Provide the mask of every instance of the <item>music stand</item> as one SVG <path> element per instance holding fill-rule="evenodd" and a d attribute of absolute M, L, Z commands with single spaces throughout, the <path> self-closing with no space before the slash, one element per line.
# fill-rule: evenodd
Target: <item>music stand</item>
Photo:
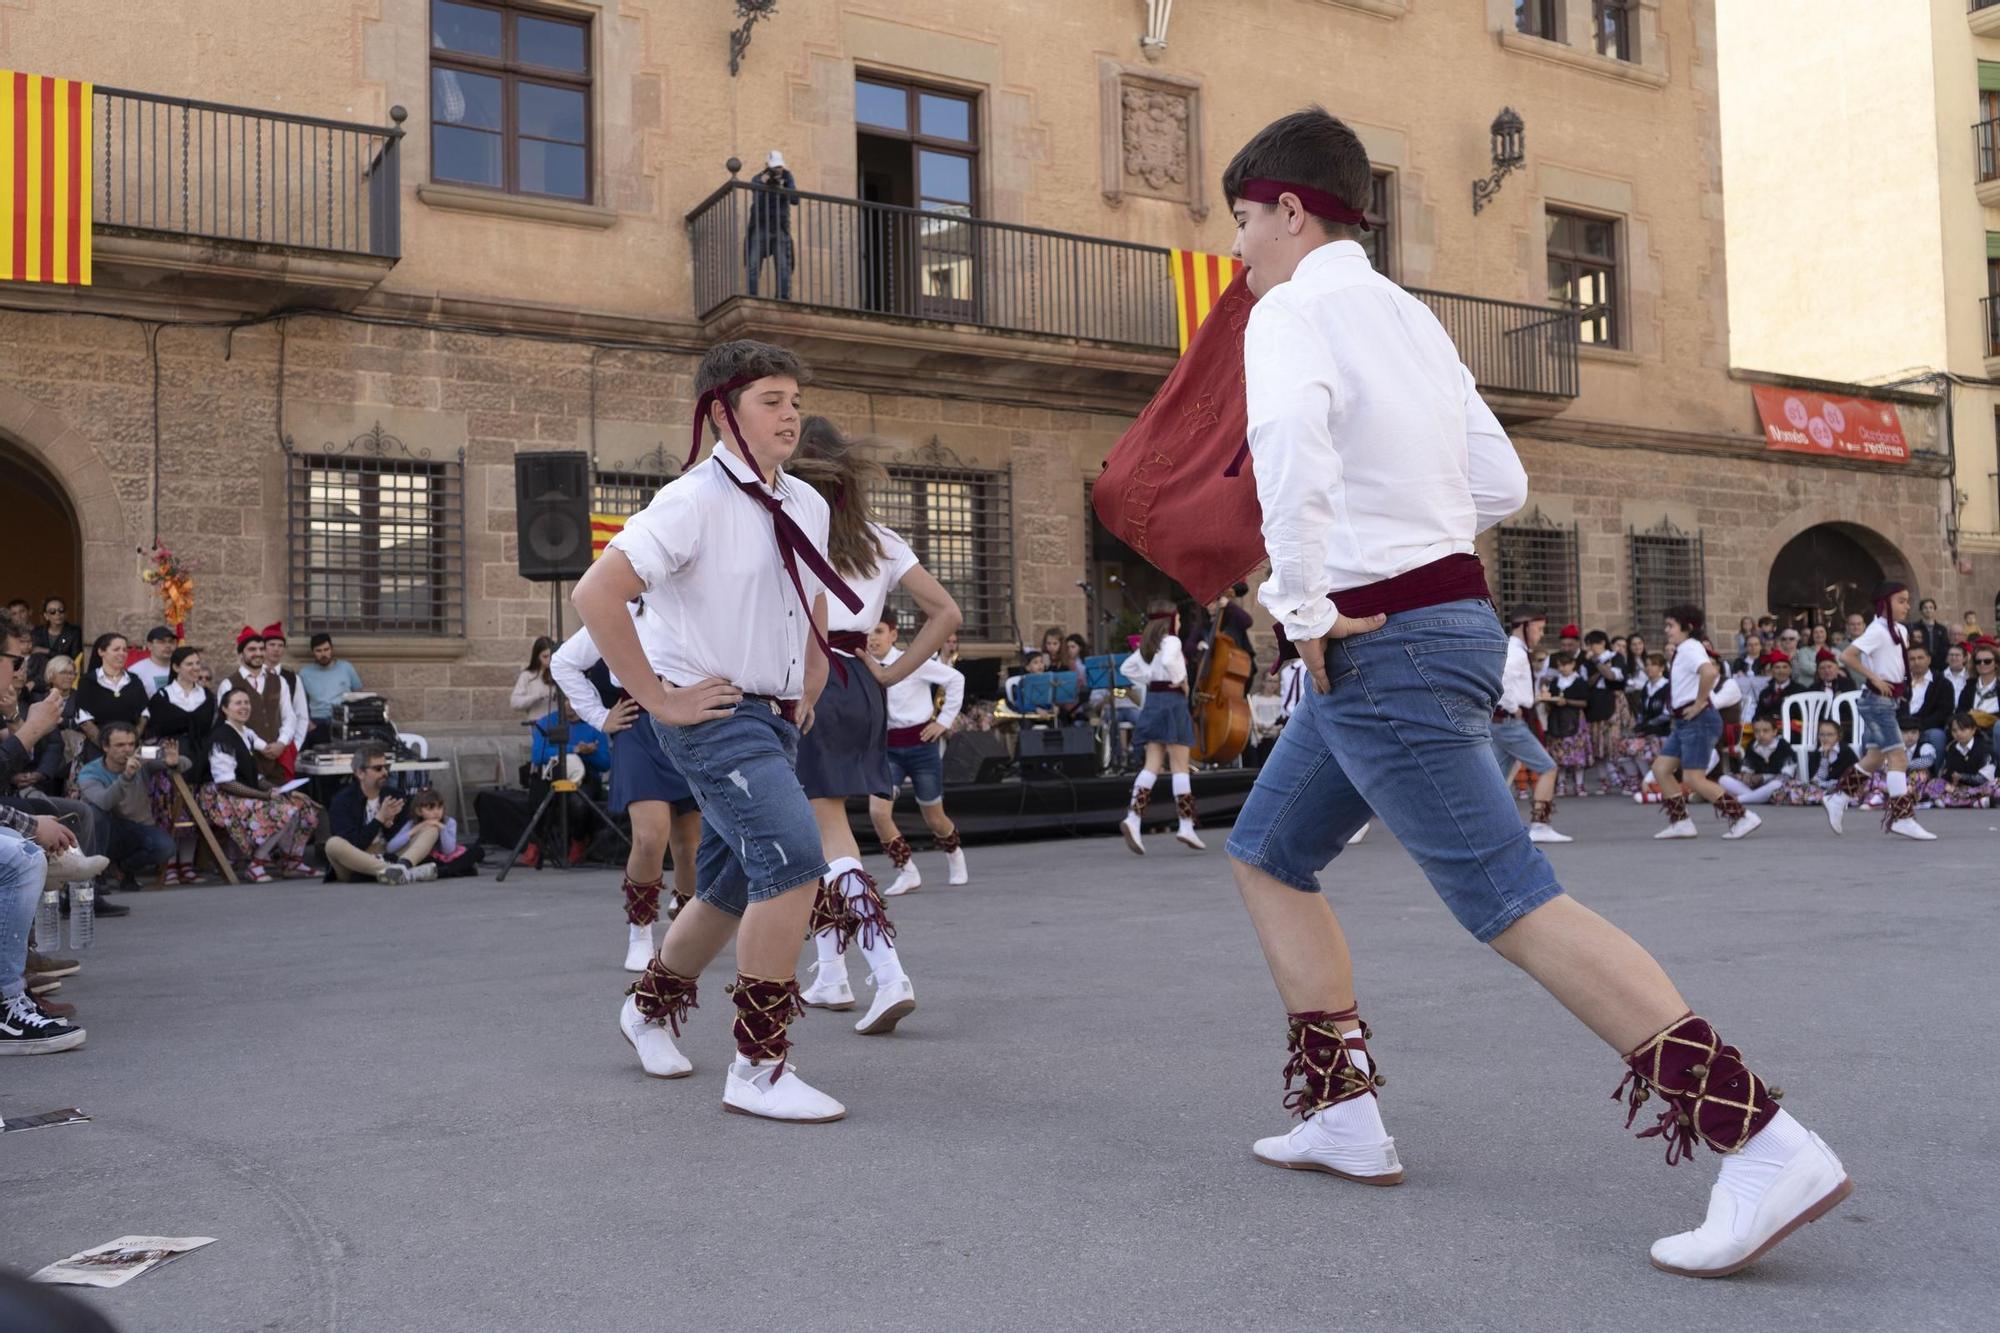
<path fill-rule="evenodd" d="M 552 727 L 544 727 L 539 720 L 522 724 L 532 728 L 556 748 L 551 767 L 558 776 L 551 777 L 544 795 L 495 878 L 495 882 L 502 882 L 517 862 L 528 842 L 534 837 L 551 803 L 559 796 L 575 795 L 624 841 L 629 851 L 631 840 L 601 806 L 568 777 L 566 764 L 570 734 L 569 724 L 559 721 Z M 575 862 L 567 859 L 570 846 L 569 801 L 563 800 L 557 806 L 558 845 L 564 849 L 563 869 L 575 868 Z M 549 858 L 543 856 L 537 868 L 548 868 Z"/>

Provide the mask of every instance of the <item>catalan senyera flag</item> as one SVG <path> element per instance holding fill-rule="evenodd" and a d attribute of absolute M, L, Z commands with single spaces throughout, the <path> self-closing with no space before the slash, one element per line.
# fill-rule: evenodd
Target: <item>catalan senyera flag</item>
<path fill-rule="evenodd" d="M 1217 300 L 1243 268 L 1241 261 L 1230 256 L 1177 249 L 1171 253 L 1179 350 L 1184 354 L 1194 334 L 1213 307 Z"/>
<path fill-rule="evenodd" d="M 93 84 L 0 69 L 0 280 L 87 285 L 91 282 L 92 133 Z"/>
<path fill-rule="evenodd" d="M 593 561 L 601 557 L 611 541 L 625 526 L 629 516 L 599 513 L 592 513 L 590 517 Z"/>

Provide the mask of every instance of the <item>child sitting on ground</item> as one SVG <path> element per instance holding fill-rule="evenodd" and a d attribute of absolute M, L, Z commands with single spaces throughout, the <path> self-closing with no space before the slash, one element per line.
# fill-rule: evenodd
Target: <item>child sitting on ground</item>
<path fill-rule="evenodd" d="M 1738 772 L 1719 778 L 1720 784 L 1746 805 L 1768 803 L 1783 792 L 1794 772 L 1795 756 L 1791 746 L 1779 737 L 1775 720 L 1767 716 L 1756 719 L 1753 725 L 1753 740 L 1738 760 Z"/>
<path fill-rule="evenodd" d="M 1949 728 L 1951 739 L 1939 761 L 1938 774 L 1924 791 L 1935 804 L 1948 808 L 1985 808 L 1990 805 L 1995 779 L 1995 763 L 1991 744 L 1971 713 L 1962 711 L 1953 715 Z"/>

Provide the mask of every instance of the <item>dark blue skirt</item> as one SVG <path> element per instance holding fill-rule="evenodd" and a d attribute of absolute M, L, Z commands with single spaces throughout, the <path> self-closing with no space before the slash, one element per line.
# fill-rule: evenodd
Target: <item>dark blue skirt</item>
<path fill-rule="evenodd" d="M 647 800 L 672 803 L 679 814 L 697 808 L 691 788 L 662 748 L 653 718 L 642 711 L 634 724 L 612 736 L 610 807 L 612 814 L 623 814 L 630 804 Z"/>
<path fill-rule="evenodd" d="M 814 799 L 868 795 L 889 796 L 892 790 L 887 759 L 886 693 L 868 668 L 850 657 L 842 661 L 847 673 L 844 683 L 832 672 L 814 710 L 813 728 L 801 738 L 796 772 L 807 796 Z"/>
<path fill-rule="evenodd" d="M 1149 689 L 1143 707 L 1133 729 L 1132 740 L 1134 744 L 1158 743 L 1168 745 L 1193 746 L 1194 737 L 1188 696 L 1184 693 L 1169 693 Z"/>

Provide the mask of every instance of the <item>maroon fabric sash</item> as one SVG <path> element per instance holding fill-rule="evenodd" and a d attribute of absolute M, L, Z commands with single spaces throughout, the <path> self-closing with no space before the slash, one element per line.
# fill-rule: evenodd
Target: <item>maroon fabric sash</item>
<path fill-rule="evenodd" d="M 852 654 L 858 654 L 866 649 L 868 635 L 864 632 L 852 630 L 840 630 L 829 633 L 828 641 L 833 648 L 839 651 Z"/>
<path fill-rule="evenodd" d="M 891 727 L 887 733 L 887 747 L 892 748 L 911 748 L 924 744 L 921 734 L 928 724 L 919 724 L 911 727 Z"/>
<path fill-rule="evenodd" d="M 1471 553 L 1446 556 L 1391 578 L 1328 595 L 1341 615 L 1356 618 L 1407 611 L 1458 600 L 1490 600 L 1491 596 L 1479 558 Z"/>

